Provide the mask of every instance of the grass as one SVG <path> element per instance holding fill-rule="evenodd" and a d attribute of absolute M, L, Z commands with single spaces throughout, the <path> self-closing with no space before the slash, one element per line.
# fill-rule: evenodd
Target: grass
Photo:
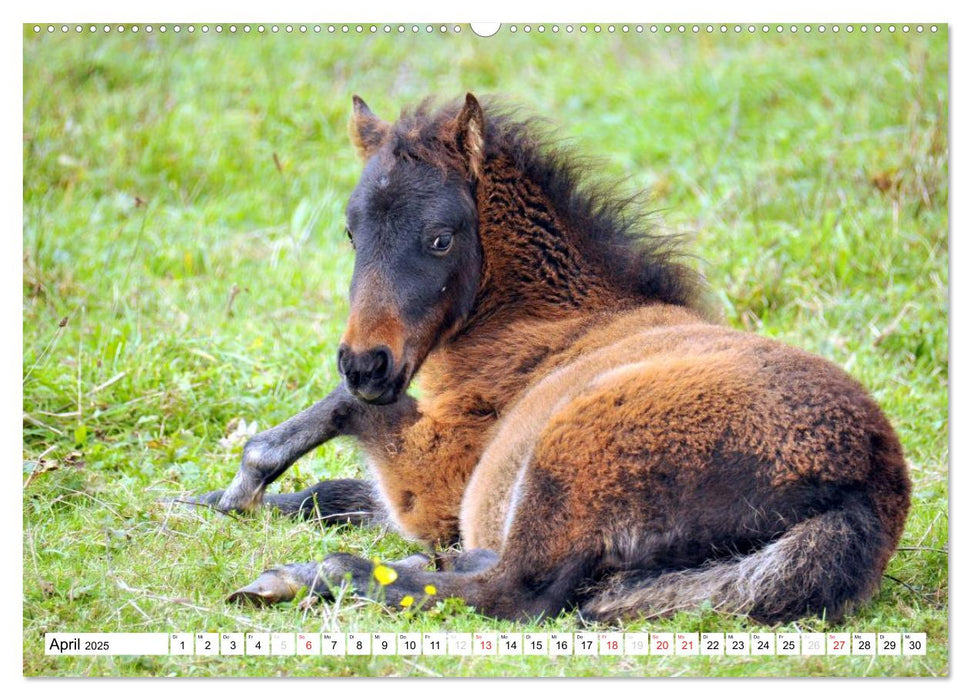
<path fill-rule="evenodd" d="M 868 676 L 948 674 L 948 33 L 747 35 L 509 34 L 479 40 L 465 28 L 460 35 L 199 34 L 35 34 L 24 29 L 23 411 L 23 672 L 27 675 L 567 675 Z M 241 449 L 219 443 L 239 417 L 268 428 L 325 394 L 337 381 L 333 357 L 344 320 L 352 254 L 343 236 L 342 209 L 360 169 L 346 135 L 351 93 L 359 93 L 386 118 L 426 95 L 459 96 L 467 90 L 505 95 L 551 121 L 585 152 L 603 158 L 602 171 L 651 191 L 667 227 L 687 234 L 730 324 L 775 337 L 830 358 L 869 386 L 902 436 L 914 480 L 913 506 L 903 540 L 877 597 L 839 625 L 811 618 L 776 631 L 925 631 L 929 636 L 927 657 L 862 657 L 434 658 L 52 658 L 42 652 L 45 631 L 575 631 L 584 627 L 570 614 L 529 628 L 479 617 L 457 602 L 426 611 L 396 611 L 354 599 L 310 609 L 243 610 L 225 605 L 222 596 L 272 563 L 310 560 L 339 549 L 391 560 L 416 548 L 390 532 L 300 524 L 267 512 L 244 520 L 172 507 L 159 498 L 224 487 L 235 472 Z M 334 441 L 304 459 L 281 480 L 281 489 L 303 488 L 321 478 L 361 475 L 360 458 L 350 442 Z M 627 631 L 743 631 L 763 628 L 705 610 L 661 621 L 631 623 Z"/>

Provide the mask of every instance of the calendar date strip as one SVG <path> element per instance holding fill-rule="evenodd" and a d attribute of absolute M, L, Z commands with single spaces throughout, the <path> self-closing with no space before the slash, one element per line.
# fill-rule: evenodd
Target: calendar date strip
<path fill-rule="evenodd" d="M 378 633 L 343 632 L 301 633 L 49 633 L 45 634 L 45 654 L 55 656 L 439 656 L 744 656 L 926 656 L 926 633 L 896 632 L 792 633 L 786 632 L 715 632 L 669 633 L 578 632 L 572 633 L 538 632 L 509 633 L 503 632 L 460 633 L 448 632 Z"/>

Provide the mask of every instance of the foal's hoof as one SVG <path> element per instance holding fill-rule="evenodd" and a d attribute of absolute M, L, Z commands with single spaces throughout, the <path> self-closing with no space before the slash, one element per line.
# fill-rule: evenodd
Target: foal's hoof
<path fill-rule="evenodd" d="M 262 502 L 265 485 L 253 478 L 237 473 L 230 485 L 222 494 L 219 499 L 216 507 L 221 510 L 229 512 L 250 512 L 256 510 Z"/>
<path fill-rule="evenodd" d="M 242 604 L 249 604 L 259 607 L 293 600 L 306 586 L 289 576 L 285 571 L 278 569 L 272 569 L 263 573 L 252 583 L 228 595 L 227 602 Z"/>

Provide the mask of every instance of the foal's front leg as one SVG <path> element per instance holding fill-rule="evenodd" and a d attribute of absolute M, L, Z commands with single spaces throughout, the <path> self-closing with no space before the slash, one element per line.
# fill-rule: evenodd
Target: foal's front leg
<path fill-rule="evenodd" d="M 297 459 L 328 440 L 341 435 L 361 435 L 370 432 L 396 432 L 396 426 L 415 420 L 417 409 L 414 400 L 406 395 L 393 404 L 386 406 L 377 406 L 363 403 L 351 395 L 342 384 L 321 401 L 279 425 L 256 435 L 245 444 L 241 464 L 230 486 L 218 496 L 218 509 L 229 511 L 249 511 L 263 503 L 265 489 L 289 468 Z M 335 500 L 334 507 L 341 509 L 376 506 L 368 488 L 341 479 L 342 483 L 325 481 L 298 494 L 270 496 L 265 499 L 285 511 L 302 512 L 322 509 L 325 502 Z M 203 501 L 215 501 L 218 492 L 203 497 Z M 357 497 L 358 503 L 350 502 L 349 496 Z M 322 518 L 332 514 L 320 512 Z"/>
<path fill-rule="evenodd" d="M 266 487 L 279 477 L 299 458 L 316 447 L 341 434 L 341 426 L 356 409 L 356 401 L 341 385 L 322 400 L 281 424 L 258 434 L 249 440 L 244 447 L 241 464 L 230 486 L 221 494 L 218 503 L 220 509 L 230 511 L 249 511 L 261 505 Z"/>
<path fill-rule="evenodd" d="M 358 479 L 334 479 L 321 481 L 306 489 L 293 493 L 263 494 L 262 504 L 275 509 L 284 514 L 327 522 L 361 525 L 384 521 L 388 514 L 375 491 L 374 483 Z M 226 491 L 218 490 L 191 499 L 187 503 L 220 509 L 219 503 Z"/>

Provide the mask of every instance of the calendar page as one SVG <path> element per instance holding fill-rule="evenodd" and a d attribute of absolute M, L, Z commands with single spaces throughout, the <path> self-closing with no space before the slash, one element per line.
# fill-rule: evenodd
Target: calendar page
<path fill-rule="evenodd" d="M 645 5 L 623 22 L 164 22 L 27 22 L 23 27 L 23 675 L 31 677 L 575 677 L 869 677 L 950 675 L 948 494 L 949 28 L 947 22 L 658 22 Z"/>

